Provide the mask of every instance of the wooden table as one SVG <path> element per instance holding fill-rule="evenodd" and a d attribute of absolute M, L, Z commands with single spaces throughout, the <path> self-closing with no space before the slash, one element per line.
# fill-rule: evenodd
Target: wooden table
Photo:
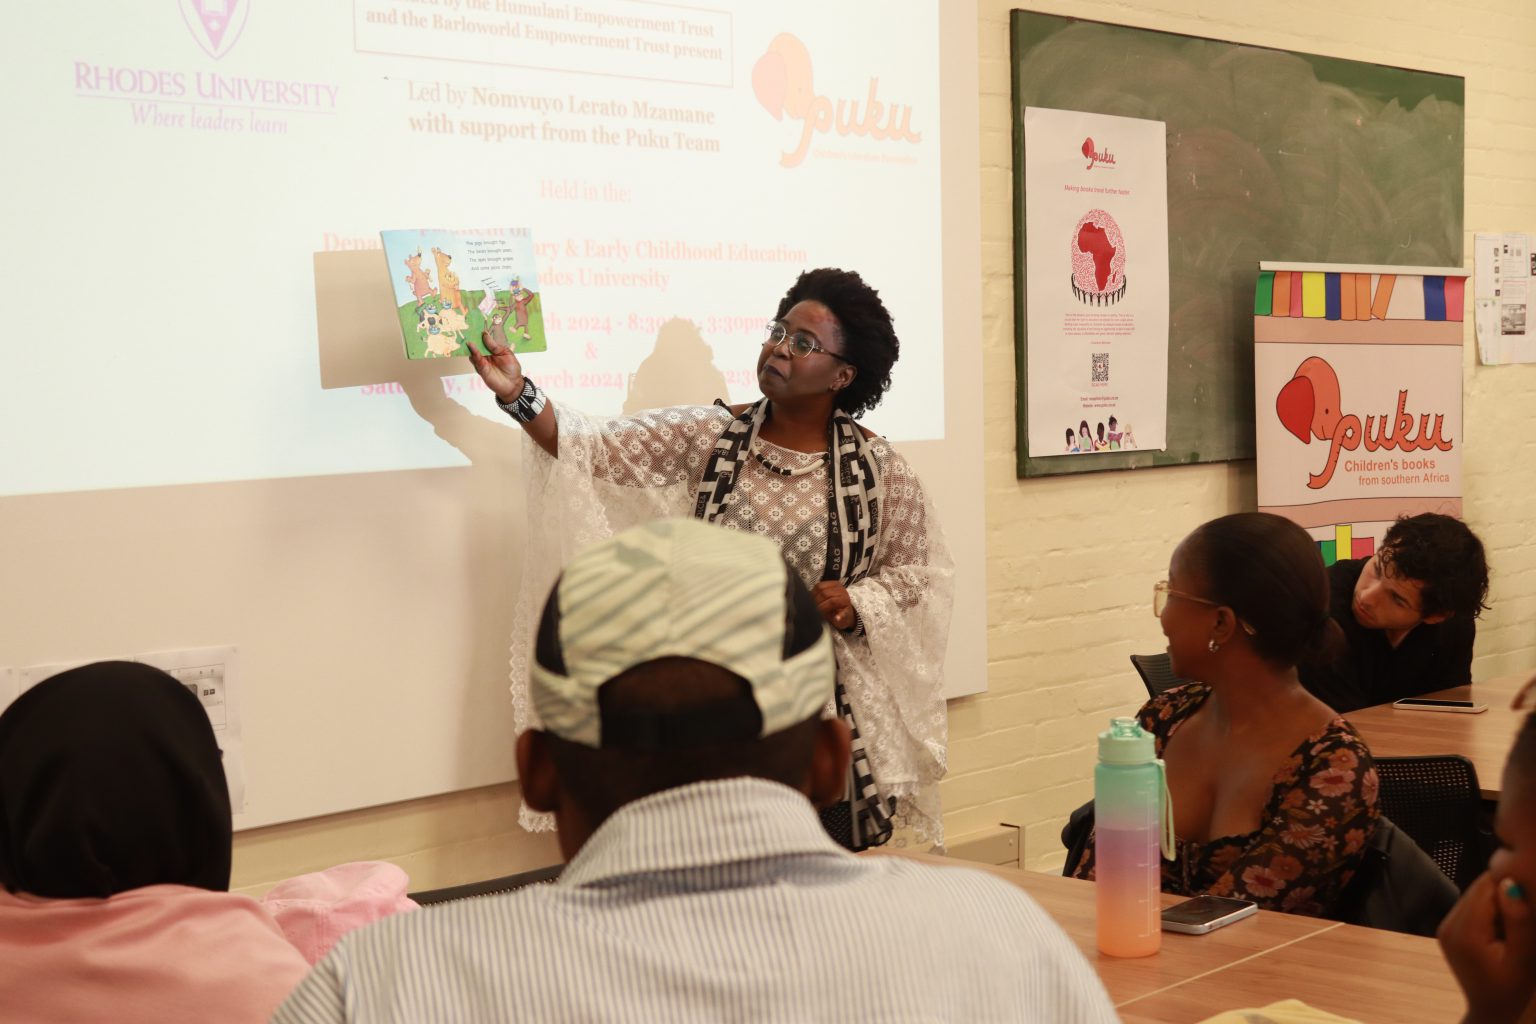
<path fill-rule="evenodd" d="M 1368 1024 L 1409 1024 L 1417 1021 L 1447 1024 L 1461 1020 L 1466 1003 L 1434 940 L 1387 931 L 1337 924 L 1289 945 L 1273 947 L 1258 956 L 1117 1007 L 1125 1024 L 1201 1021 L 1223 1010 L 1260 1006 L 1294 997 L 1313 1007 Z M 1241 927 L 1246 921 L 1229 926 L 1228 930 Z"/>
<path fill-rule="evenodd" d="M 1389 703 L 1359 710 L 1346 715 L 1376 756 L 1418 756 L 1436 754 L 1462 754 L 1473 762 L 1484 800 L 1496 801 L 1499 797 L 1503 767 L 1517 730 L 1528 712 L 1511 710 L 1510 703 L 1529 676 L 1504 677 L 1468 686 L 1451 688 L 1423 695 L 1428 698 L 1463 700 L 1474 699 L 1488 704 L 1488 710 L 1478 714 L 1456 714 L 1397 710 Z"/>
<path fill-rule="evenodd" d="M 1357 1021 L 1395 1023 L 1459 1021 L 1466 1004 L 1434 940 L 1267 911 L 1203 936 L 1164 933 L 1161 952 L 1147 958 L 1121 959 L 1100 955 L 1095 945 L 1095 888 L 1091 882 L 1011 868 L 961 862 L 935 855 L 896 850 L 865 854 L 901 856 L 933 864 L 968 867 L 986 871 L 1025 890 L 1060 925 L 1094 967 L 1121 1016 L 1127 1022 L 1195 1022 L 1225 1010 L 1261 1006 L 1292 997 Z M 1163 895 L 1164 907 L 1180 902 L 1182 897 Z"/>

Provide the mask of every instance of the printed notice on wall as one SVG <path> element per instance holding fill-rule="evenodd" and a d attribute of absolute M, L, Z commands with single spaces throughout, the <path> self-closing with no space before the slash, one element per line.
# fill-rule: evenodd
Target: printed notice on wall
<path fill-rule="evenodd" d="M 1166 448 L 1168 321 L 1168 245 L 1165 123 L 1063 110 L 1025 108 L 1025 172 L 1028 454 L 1033 457 Z"/>
<path fill-rule="evenodd" d="M 1531 288 L 1536 279 L 1536 266 L 1533 262 L 1530 236 L 1522 233 L 1480 234 L 1474 240 L 1474 316 L 1480 359 L 1485 364 L 1536 362 L 1536 325 L 1528 325 L 1528 306 Z"/>

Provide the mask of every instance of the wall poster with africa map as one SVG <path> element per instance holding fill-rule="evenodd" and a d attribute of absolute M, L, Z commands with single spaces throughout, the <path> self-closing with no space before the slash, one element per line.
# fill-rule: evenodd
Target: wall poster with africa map
<path fill-rule="evenodd" d="M 422 359 L 468 355 L 468 345 L 481 337 L 488 324 L 505 324 L 507 344 L 517 353 L 547 351 L 533 240 L 529 232 L 519 227 L 454 231 L 435 229 L 386 230 L 381 232 L 407 358 Z"/>
<path fill-rule="evenodd" d="M 1024 115 L 1028 346 L 1028 455 L 1036 457 L 1165 447 L 1167 408 L 1168 298 L 1168 235 L 1165 126 L 1159 121 L 1030 107 Z"/>
<path fill-rule="evenodd" d="M 1259 261 L 1452 268 L 1462 264 L 1466 82 L 1457 76 L 1016 9 L 1010 13 L 1012 70 L 1017 474 L 1029 477 L 1251 459 L 1255 453 L 1253 273 Z M 1033 349 L 1035 234 L 1024 171 L 1033 158 L 1024 123 L 1030 110 L 1090 112 L 1165 125 L 1168 291 L 1167 412 L 1165 446 L 1152 447 L 1136 412 L 1117 414 L 1117 429 L 1129 419 L 1136 448 L 1106 449 L 1096 449 L 1101 417 L 1110 442 L 1108 415 L 1054 417 L 1039 442 L 1053 457 L 1037 457 L 1029 354 Z M 1141 245 L 1129 226 L 1118 223 L 1125 241 L 1126 293 L 1116 309 L 1139 294 Z M 1124 148 L 1094 132 L 1092 151 L 1112 155 L 1123 169 Z M 1107 160 L 1087 170 L 1080 137 L 1069 140 L 1087 178 L 1098 178 Z M 1117 377 L 1117 348 L 1104 346 L 1110 357 L 1099 373 Z M 1063 275 L 1049 260 L 1065 243 L 1046 239 L 1048 274 Z M 1091 453 L 1081 442 L 1082 422 L 1089 422 Z M 1064 431 L 1071 425 L 1079 454 L 1072 453 Z"/>

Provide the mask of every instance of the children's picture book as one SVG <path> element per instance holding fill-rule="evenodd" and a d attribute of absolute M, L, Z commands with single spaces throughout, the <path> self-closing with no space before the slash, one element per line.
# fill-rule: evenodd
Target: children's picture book
<path fill-rule="evenodd" d="M 390 273 L 407 357 L 414 360 L 468 355 L 471 343 L 484 353 L 481 336 L 488 324 L 504 324 L 507 343 L 517 354 L 547 351 L 532 233 L 524 228 L 490 228 L 462 230 L 424 229 L 385 230 L 380 233 Z"/>

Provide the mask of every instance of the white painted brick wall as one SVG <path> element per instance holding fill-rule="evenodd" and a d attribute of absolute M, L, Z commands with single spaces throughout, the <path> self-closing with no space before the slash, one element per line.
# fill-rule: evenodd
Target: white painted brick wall
<path fill-rule="evenodd" d="M 1166 575 L 1167 558 L 1178 539 L 1203 520 L 1255 505 L 1252 463 L 1157 469 L 1024 481 L 1015 479 L 1012 158 L 1008 2 L 979 0 L 982 241 L 990 663 L 989 692 L 951 704 L 951 772 L 943 787 L 947 832 L 958 837 L 1007 820 L 1023 829 L 1022 863 L 1045 868 L 1060 862 L 1059 830 L 1070 810 L 1089 797 L 1094 735 L 1110 715 L 1133 712 L 1145 693 L 1126 656 L 1164 647 L 1149 607 L 1151 584 Z M 1166 0 L 1153 4 L 1082 1 L 1029 4 L 1041 11 L 1466 76 L 1467 85 L 1466 252 L 1474 230 L 1536 230 L 1536 3 L 1526 0 L 1451 3 L 1440 0 L 1295 0 L 1279 18 L 1272 6 L 1217 0 Z M 1536 668 L 1536 551 L 1527 510 L 1536 494 L 1536 367 L 1478 367 L 1467 310 L 1465 451 L 1466 517 L 1489 546 L 1494 607 L 1480 625 L 1474 674 L 1478 679 Z"/>

